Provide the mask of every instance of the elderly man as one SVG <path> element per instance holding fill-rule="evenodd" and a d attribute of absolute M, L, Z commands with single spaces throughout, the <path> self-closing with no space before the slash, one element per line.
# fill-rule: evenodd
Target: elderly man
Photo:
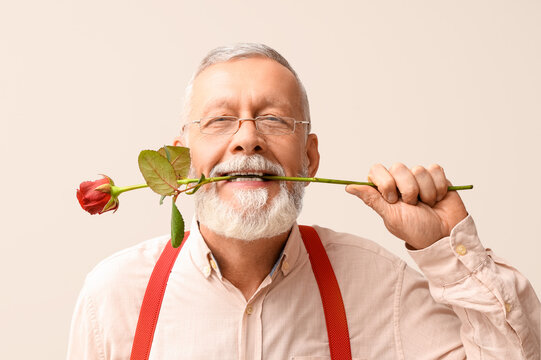
<path fill-rule="evenodd" d="M 187 90 L 183 135 L 174 141 L 191 149 L 193 175 L 208 176 L 243 174 L 245 178 L 208 185 L 196 193 L 196 212 L 189 236 L 172 267 L 148 350 L 151 359 L 331 359 L 539 359 L 540 302 L 526 279 L 480 244 L 474 224 L 457 193 L 446 189 L 449 183 L 441 167 L 373 166 L 368 175 L 378 188 L 350 185 L 345 190 L 361 199 L 381 216 L 388 230 L 406 242 L 406 247 L 426 277 L 410 269 L 404 262 L 369 240 L 319 227 L 307 228 L 297 226 L 305 184 L 290 182 L 262 181 L 258 175 L 315 176 L 319 164 L 318 139 L 311 131 L 307 95 L 293 68 L 275 51 L 261 44 L 241 44 L 213 50 L 202 62 Z M 129 359 L 143 297 L 152 271 L 169 238 L 163 237 L 138 244 L 103 261 L 88 275 L 76 307 L 70 338 L 68 359 Z M 321 279 L 333 271 L 339 286 L 320 285 Z M 311 244 L 322 244 L 323 254 L 317 255 Z M 343 319 L 332 318 L 341 309 L 346 311 Z M 321 265 L 328 258 L 331 270 Z M 336 332 L 345 332 L 339 341 Z"/>

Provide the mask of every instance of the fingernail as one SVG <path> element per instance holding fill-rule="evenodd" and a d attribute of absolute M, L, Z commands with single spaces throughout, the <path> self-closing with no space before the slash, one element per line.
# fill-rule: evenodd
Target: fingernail
<path fill-rule="evenodd" d="M 397 201 L 398 200 L 397 195 L 396 193 L 389 193 L 387 196 L 387 201 L 391 203 L 393 203 Z"/>

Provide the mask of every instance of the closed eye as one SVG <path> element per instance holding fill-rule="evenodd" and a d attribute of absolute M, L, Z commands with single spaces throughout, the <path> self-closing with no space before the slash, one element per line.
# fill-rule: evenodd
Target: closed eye
<path fill-rule="evenodd" d="M 234 122 L 236 121 L 236 117 L 226 116 L 221 116 L 219 117 L 214 117 L 207 119 L 204 121 L 204 125 L 209 126 L 215 125 L 221 123 L 230 122 Z"/>
<path fill-rule="evenodd" d="M 283 118 L 275 116 L 261 116 L 256 119 L 261 120 L 262 120 L 266 121 L 271 122 L 283 123 L 284 122 Z"/>

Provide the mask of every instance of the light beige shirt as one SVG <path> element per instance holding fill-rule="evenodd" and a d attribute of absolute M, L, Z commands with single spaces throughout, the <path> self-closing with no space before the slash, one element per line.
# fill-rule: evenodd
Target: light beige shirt
<path fill-rule="evenodd" d="M 405 262 L 369 240 L 315 226 L 328 254 L 341 289 L 347 315 L 353 358 L 358 359 L 481 359 L 539 359 L 540 303 L 533 289 L 524 277 L 480 244 L 472 218 L 468 217 L 454 228 L 451 235 L 422 250 L 410 252 L 428 280 L 407 266 Z M 173 268 L 165 294 L 149 359 L 319 359 L 330 359 L 326 326 L 319 292 L 297 225 L 293 228 L 283 252 L 275 267 L 249 301 L 222 275 L 198 229 L 197 224 L 193 222 L 190 235 Z M 87 277 L 75 309 L 69 342 L 68 359 L 129 359 L 134 333 L 143 296 L 154 265 L 169 238 L 163 237 L 147 241 L 118 253 L 101 262 Z"/>

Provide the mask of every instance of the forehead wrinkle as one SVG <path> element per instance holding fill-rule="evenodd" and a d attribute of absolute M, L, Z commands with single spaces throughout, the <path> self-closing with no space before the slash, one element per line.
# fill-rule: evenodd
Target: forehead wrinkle
<path fill-rule="evenodd" d="M 273 97 L 266 97 L 262 99 L 261 104 L 261 108 L 268 108 L 281 109 L 285 110 L 290 115 L 293 111 L 293 105 L 289 99 L 286 100 L 284 99 Z"/>
<path fill-rule="evenodd" d="M 248 104 L 241 104 L 241 96 L 231 96 L 214 98 L 206 102 L 203 108 L 203 116 L 204 116 L 217 109 L 234 111 L 241 110 L 245 106 L 253 110 L 256 114 L 267 109 L 272 110 L 279 110 L 282 114 L 279 115 L 292 115 L 295 106 L 287 99 L 282 99 L 271 96 L 260 96 L 256 95 L 247 97 Z"/>
<path fill-rule="evenodd" d="M 235 107 L 234 105 L 238 102 L 238 98 L 237 100 L 236 97 L 229 96 L 231 97 L 223 97 L 215 98 L 205 102 L 203 109 L 203 115 L 207 114 L 211 111 L 215 109 L 230 109 Z"/>

